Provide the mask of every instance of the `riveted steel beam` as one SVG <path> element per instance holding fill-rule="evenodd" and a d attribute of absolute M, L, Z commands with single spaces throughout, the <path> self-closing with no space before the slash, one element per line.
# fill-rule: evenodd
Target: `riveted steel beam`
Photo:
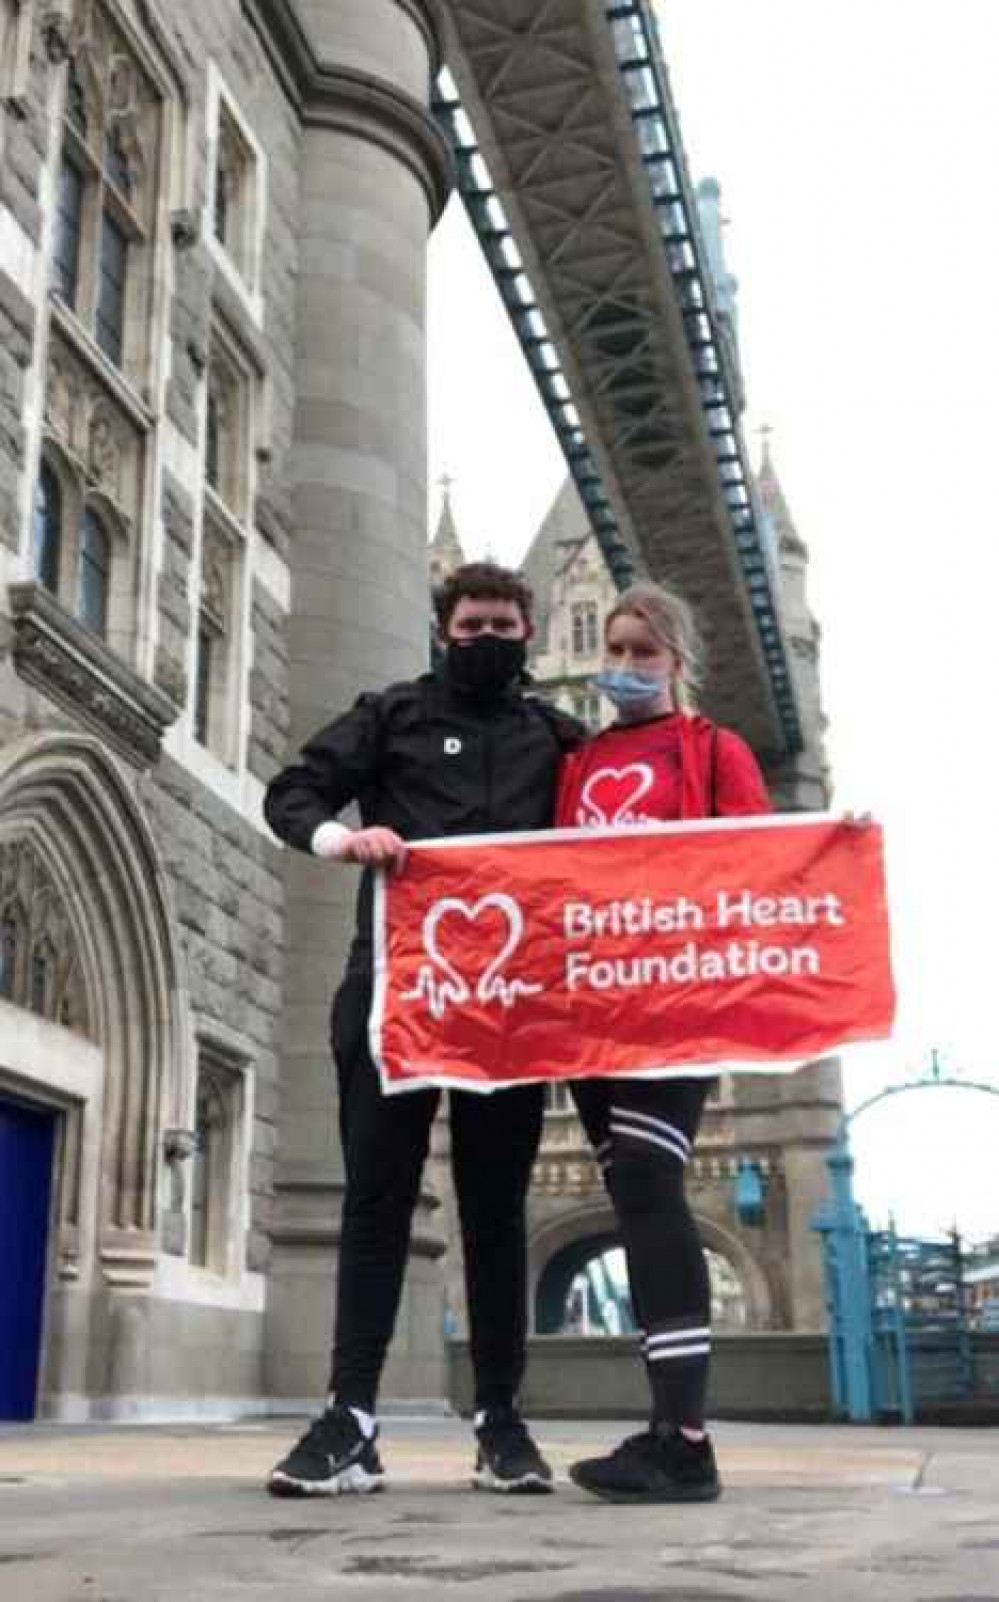
<path fill-rule="evenodd" d="M 460 189 L 613 574 L 620 584 L 642 571 L 677 584 L 697 605 L 714 659 L 708 711 L 741 729 L 758 750 L 775 755 L 801 746 L 801 732 L 778 609 L 776 572 L 769 554 L 739 426 L 741 380 L 721 334 L 694 196 L 648 0 L 448 0 L 448 64 L 437 108 L 457 154 Z"/>

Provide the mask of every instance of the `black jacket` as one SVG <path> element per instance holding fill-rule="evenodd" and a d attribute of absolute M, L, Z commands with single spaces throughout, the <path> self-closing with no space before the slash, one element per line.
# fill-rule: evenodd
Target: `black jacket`
<path fill-rule="evenodd" d="M 318 732 L 303 748 L 299 759 L 277 775 L 268 788 L 263 811 L 273 833 L 295 848 L 308 852 L 316 828 L 356 800 L 364 826 L 383 825 L 407 839 L 545 828 L 553 822 L 557 776 L 561 755 L 580 744 L 586 732 L 572 718 L 536 699 L 512 691 L 487 705 L 455 691 L 443 670 L 360 697 L 351 710 Z M 370 875 L 364 874 L 358 908 L 360 945 L 367 947 L 369 937 Z"/>

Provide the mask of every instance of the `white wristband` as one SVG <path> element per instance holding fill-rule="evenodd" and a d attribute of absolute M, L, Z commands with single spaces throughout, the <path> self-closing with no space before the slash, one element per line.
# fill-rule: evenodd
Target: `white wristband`
<path fill-rule="evenodd" d="M 334 820 L 330 820 L 318 825 L 311 838 L 310 847 L 313 854 L 328 859 L 343 859 L 347 842 L 352 832 L 348 827 Z"/>

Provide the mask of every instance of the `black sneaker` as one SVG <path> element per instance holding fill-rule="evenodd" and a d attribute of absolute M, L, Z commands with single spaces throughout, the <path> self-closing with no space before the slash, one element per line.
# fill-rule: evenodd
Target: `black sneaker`
<path fill-rule="evenodd" d="M 383 1489 L 384 1473 L 375 1445 L 376 1435 L 367 1439 L 352 1412 L 345 1405 L 335 1405 L 316 1419 L 286 1457 L 272 1471 L 268 1483 L 270 1493 L 279 1496 L 337 1495 L 347 1493 L 368 1493 Z"/>
<path fill-rule="evenodd" d="M 499 1492 L 528 1493 L 547 1493 L 553 1490 L 553 1472 L 541 1455 L 526 1426 L 514 1409 L 488 1412 L 482 1424 L 475 1431 L 478 1447 L 473 1483 L 476 1487 Z"/>
<path fill-rule="evenodd" d="M 721 1490 L 713 1449 L 709 1437 L 693 1443 L 676 1428 L 650 1431 L 627 1438 L 615 1451 L 604 1457 L 585 1460 L 572 1464 L 568 1472 L 574 1484 L 608 1501 L 642 1503 L 711 1501 L 717 1499 Z"/>

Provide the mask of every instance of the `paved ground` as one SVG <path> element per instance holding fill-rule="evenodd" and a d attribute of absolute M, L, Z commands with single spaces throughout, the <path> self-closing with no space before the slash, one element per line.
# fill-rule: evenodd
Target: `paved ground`
<path fill-rule="evenodd" d="M 806 1598 L 808 1602 L 999 1602 L 999 1437 L 991 1430 L 888 1431 L 741 1425 L 718 1426 L 715 1437 L 727 1492 L 718 1504 L 689 1508 L 632 1509 L 596 1503 L 564 1480 L 566 1464 L 630 1428 L 552 1422 L 537 1431 L 560 1475 L 552 1497 L 509 1499 L 469 1489 L 469 1428 L 456 1420 L 390 1420 L 382 1451 L 393 1487 L 383 1495 L 316 1502 L 273 1501 L 260 1491 L 265 1472 L 297 1431 L 295 1424 L 266 1422 L 216 1429 L 0 1430 L 0 1602 L 411 1602 L 452 1597 L 459 1602 L 739 1602 Z"/>

